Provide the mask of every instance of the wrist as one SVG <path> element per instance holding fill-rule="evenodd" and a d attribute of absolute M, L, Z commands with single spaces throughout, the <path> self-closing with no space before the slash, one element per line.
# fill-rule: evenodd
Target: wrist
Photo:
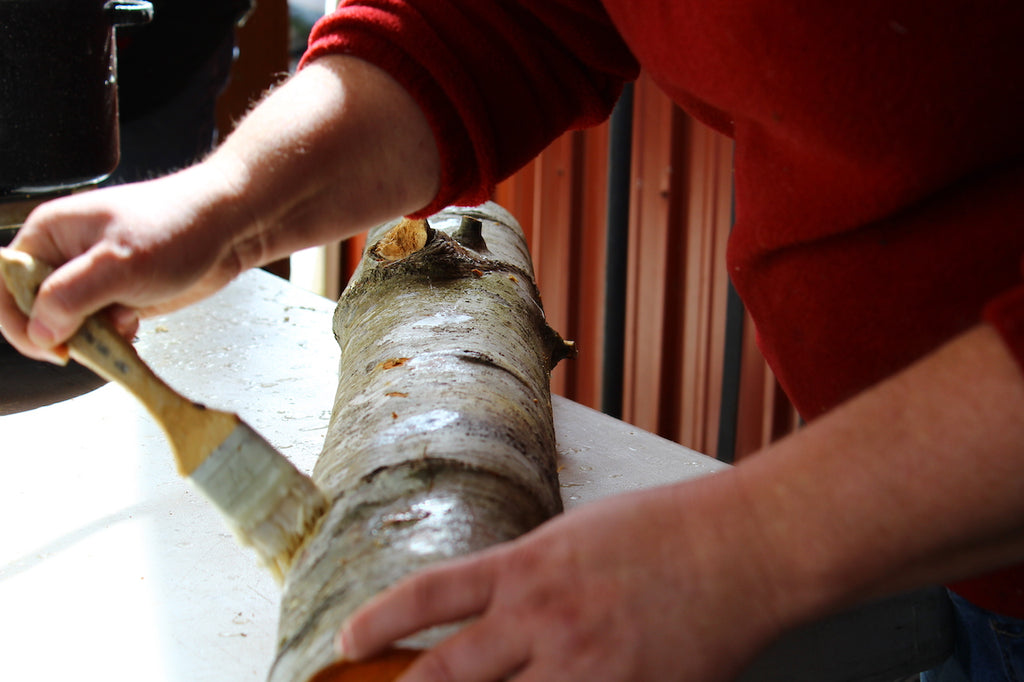
<path fill-rule="evenodd" d="M 711 593 L 716 618 L 732 619 L 736 624 L 737 656 L 751 656 L 786 632 L 846 607 L 861 597 L 855 575 L 848 574 L 849 565 L 834 566 L 835 546 L 821 539 L 823 521 L 829 512 L 820 508 L 807 512 L 797 487 L 790 488 L 787 477 L 776 478 L 774 467 L 753 468 L 746 463 L 708 478 L 681 484 L 675 492 L 676 523 L 688 528 L 677 562 L 699 562 L 698 575 L 704 576 L 700 591 Z M 759 453 L 758 459 L 770 459 L 771 452 Z"/>
<path fill-rule="evenodd" d="M 732 659 L 739 667 L 784 632 L 804 621 L 805 615 L 791 596 L 790 580 L 793 576 L 785 553 L 768 543 L 744 487 L 743 475 L 738 467 L 711 476 L 661 489 L 666 505 L 664 514 L 675 528 L 668 536 L 677 538 L 674 554 L 667 559 L 670 565 L 683 567 L 679 588 L 688 609 L 713 614 L 706 626 L 711 633 L 729 623 Z"/>
<path fill-rule="evenodd" d="M 259 203 L 267 201 L 253 185 L 250 170 L 246 163 L 229 149 L 221 149 L 207 159 L 183 172 L 201 197 L 194 227 L 203 234 L 198 238 L 220 254 L 220 259 L 235 259 L 239 272 L 266 264 L 280 256 L 268 252 L 265 235 L 270 225 L 264 218 L 269 208 Z"/>

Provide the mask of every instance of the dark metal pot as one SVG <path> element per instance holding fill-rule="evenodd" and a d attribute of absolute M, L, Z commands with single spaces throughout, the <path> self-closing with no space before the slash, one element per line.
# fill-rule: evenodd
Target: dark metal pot
<path fill-rule="evenodd" d="M 152 4 L 141 0 L 0 0 L 0 199 L 14 195 L 33 195 L 95 182 L 110 174 L 118 164 L 119 150 L 114 27 L 144 23 L 152 20 Z"/>

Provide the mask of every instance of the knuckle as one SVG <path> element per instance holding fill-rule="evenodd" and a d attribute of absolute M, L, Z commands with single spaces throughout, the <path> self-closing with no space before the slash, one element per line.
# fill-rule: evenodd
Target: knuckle
<path fill-rule="evenodd" d="M 97 265 L 108 268 L 120 268 L 133 273 L 140 273 L 149 269 L 151 264 L 146 257 L 145 251 L 137 248 L 125 235 L 112 235 L 96 244 L 94 258 Z"/>
<path fill-rule="evenodd" d="M 436 605 L 438 598 L 438 589 L 432 573 L 416 575 L 410 578 L 407 584 L 410 606 L 414 612 L 425 612 L 431 609 L 432 606 Z"/>
<path fill-rule="evenodd" d="M 575 577 L 570 565 L 560 553 L 547 546 L 538 547 L 529 544 L 513 548 L 501 566 L 500 584 L 504 587 L 505 599 L 513 609 L 537 613 L 542 612 L 561 620 L 565 617 L 573 617 L 578 611 L 577 589 L 573 584 Z"/>

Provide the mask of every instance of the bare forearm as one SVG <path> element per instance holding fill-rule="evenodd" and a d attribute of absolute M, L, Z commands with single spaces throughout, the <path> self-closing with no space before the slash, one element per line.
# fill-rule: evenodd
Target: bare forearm
<path fill-rule="evenodd" d="M 12 244 L 59 268 L 41 285 L 30 322 L 24 318 L 4 291 L 0 291 L 0 319 L 5 335 L 26 355 L 50 358 L 52 348 L 73 334 L 87 315 L 114 304 L 123 329 L 130 334 L 139 316 L 171 311 L 217 291 L 242 270 L 275 260 L 301 248 L 344 238 L 374 224 L 425 207 L 435 196 L 440 177 L 438 156 L 429 126 L 414 102 L 398 84 L 379 69 L 349 57 L 329 57 L 315 62 L 265 99 L 209 159 L 177 173 L 146 182 L 85 193 L 45 203 L 30 216 Z"/>
<path fill-rule="evenodd" d="M 981 326 L 737 468 L 762 547 L 772 565 L 784 567 L 774 579 L 790 608 L 805 610 L 801 617 L 813 617 L 833 606 L 910 587 L 951 581 L 1024 559 L 1024 378 L 995 331 Z"/>
<path fill-rule="evenodd" d="M 255 108 L 204 165 L 220 172 L 234 186 L 248 218 L 234 245 L 246 267 L 261 264 L 305 247 L 344 238 L 383 221 L 425 207 L 436 194 L 440 177 L 438 154 L 429 125 L 411 97 L 385 72 L 354 58 L 340 56 L 318 60 L 289 80 Z"/>

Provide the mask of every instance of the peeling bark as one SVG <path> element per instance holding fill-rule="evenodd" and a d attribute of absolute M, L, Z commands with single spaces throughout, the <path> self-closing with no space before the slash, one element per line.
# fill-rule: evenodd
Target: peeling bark
<path fill-rule="evenodd" d="M 343 620 L 361 603 L 415 569 L 517 537 L 561 510 L 549 389 L 549 371 L 574 349 L 546 325 L 525 239 L 513 218 L 497 205 L 489 204 L 473 209 L 449 209 L 425 222 L 405 221 L 373 230 L 361 264 L 341 297 L 333 324 L 341 350 L 339 385 L 326 442 L 312 477 L 333 501 L 332 508 L 286 575 L 279 627 L 278 655 L 269 677 L 271 682 L 306 682 L 334 661 L 332 642 Z M 440 633 L 417 640 L 424 647 Z"/>

